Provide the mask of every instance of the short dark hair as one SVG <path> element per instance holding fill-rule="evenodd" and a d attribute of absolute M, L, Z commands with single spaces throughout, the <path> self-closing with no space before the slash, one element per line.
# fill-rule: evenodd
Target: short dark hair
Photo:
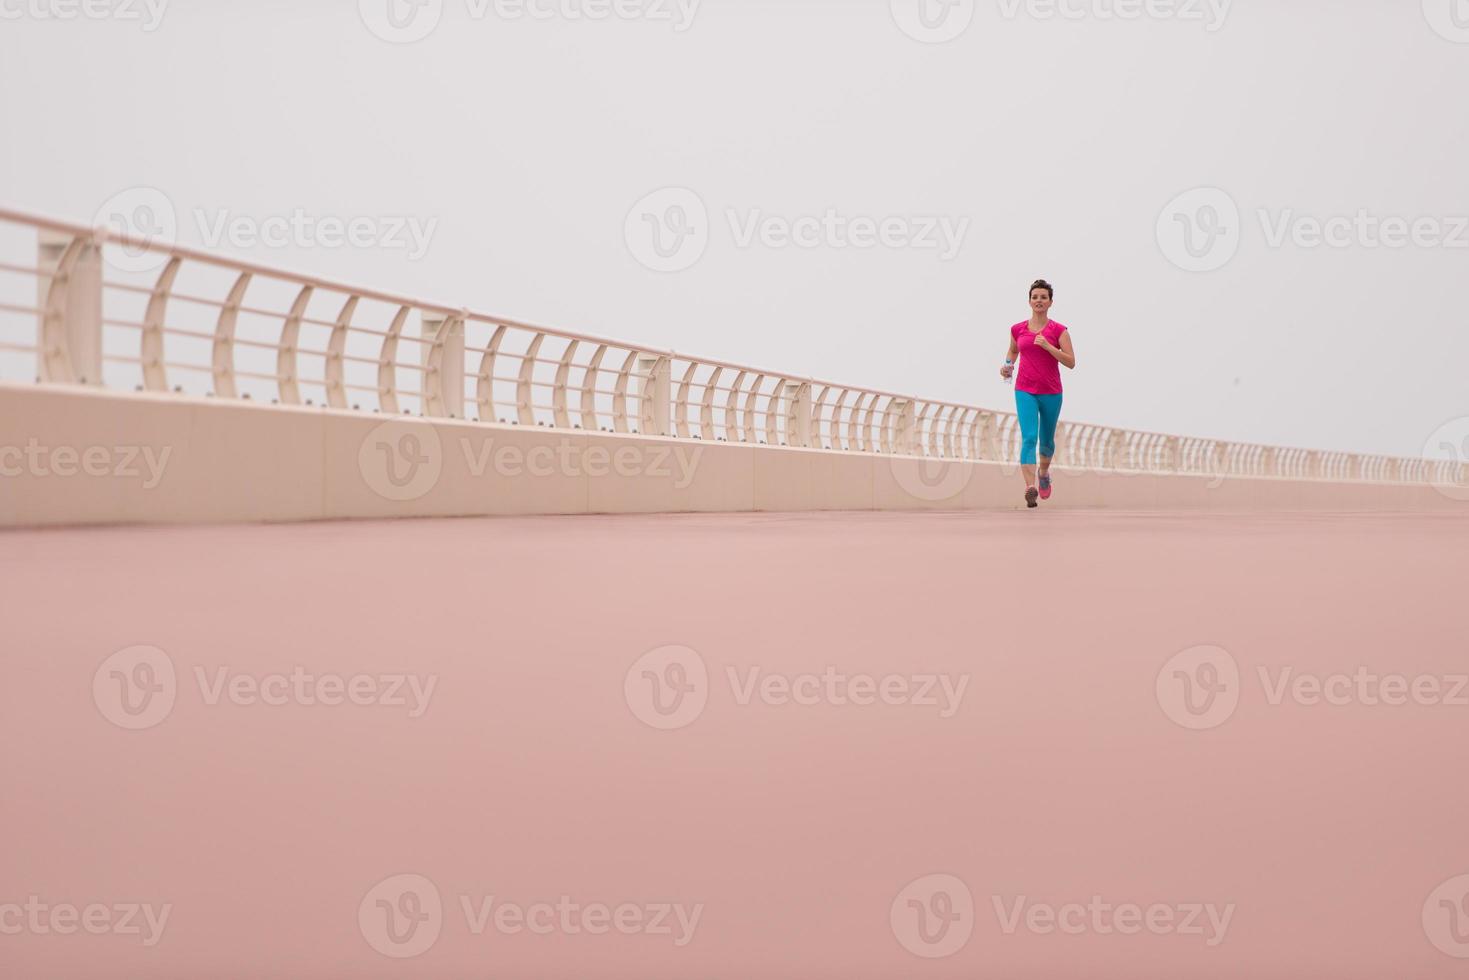
<path fill-rule="evenodd" d="M 1037 279 L 1031 286 L 1028 292 L 1028 296 L 1038 289 L 1045 289 L 1048 293 L 1049 297 L 1054 301 L 1054 287 L 1044 279 Z"/>

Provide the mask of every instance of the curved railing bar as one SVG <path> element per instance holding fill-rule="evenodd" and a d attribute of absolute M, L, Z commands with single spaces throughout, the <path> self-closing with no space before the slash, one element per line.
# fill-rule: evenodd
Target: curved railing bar
<path fill-rule="evenodd" d="M 608 350 L 606 343 L 599 346 L 583 371 L 581 406 L 582 424 L 583 429 L 589 431 L 599 431 L 600 427 L 598 422 L 595 403 L 596 383 L 601 368 L 601 364 Z"/>
<path fill-rule="evenodd" d="M 144 317 L 144 325 L 140 339 L 140 351 L 144 388 L 148 391 L 168 391 L 164 344 L 164 323 L 168 302 L 183 259 L 173 256 L 166 264 L 160 274 L 150 295 Z"/>
<path fill-rule="evenodd" d="M 81 256 L 91 243 L 88 237 L 75 234 L 66 246 L 53 273 L 47 293 L 42 320 L 41 341 L 42 376 L 48 381 L 62 383 L 76 383 L 77 379 L 66 330 L 68 295 L 71 276 Z"/>
<path fill-rule="evenodd" d="M 842 426 L 842 410 L 850 391 L 843 387 L 836 403 L 833 406 L 828 429 L 831 441 L 831 449 L 835 451 L 844 451 L 849 447 L 843 441 L 841 436 Z"/>
<path fill-rule="evenodd" d="M 691 361 L 688 366 L 683 377 L 680 382 L 674 407 L 674 426 L 677 437 L 687 439 L 692 437 L 688 419 L 688 414 L 690 405 L 689 401 L 695 376 L 700 364 L 696 361 Z"/>
<path fill-rule="evenodd" d="M 315 287 L 306 284 L 299 292 L 283 325 L 277 348 L 277 376 L 278 398 L 283 405 L 299 405 L 301 400 L 298 377 L 297 354 L 300 326 Z"/>
<path fill-rule="evenodd" d="M 778 431 L 778 421 L 781 414 L 780 410 L 781 400 L 787 387 L 787 381 L 783 378 L 777 378 L 775 386 L 766 401 L 765 424 L 766 445 L 775 446 L 783 444 Z"/>
<path fill-rule="evenodd" d="M 714 420 L 714 400 L 717 390 L 718 383 L 725 369 L 721 367 L 715 367 L 710 376 L 705 382 L 705 392 L 701 404 L 700 417 L 701 437 L 707 441 L 713 441 L 717 438 Z"/>
<path fill-rule="evenodd" d="M 235 381 L 234 354 L 234 342 L 237 317 L 246 292 L 252 280 L 253 274 L 245 271 L 237 278 L 220 310 L 212 348 L 212 374 L 214 390 L 217 397 L 232 399 L 238 397 Z"/>
<path fill-rule="evenodd" d="M 756 434 L 755 417 L 756 413 L 755 407 L 765 380 L 766 375 L 758 374 L 754 381 L 746 399 L 743 418 L 743 430 L 748 434 L 750 442 L 754 443 L 759 441 Z"/>
<path fill-rule="evenodd" d="M 353 295 L 346 300 L 329 337 L 327 354 L 324 370 L 327 403 L 330 407 L 344 409 L 348 406 L 345 385 L 344 360 L 347 332 L 361 297 Z"/>
<path fill-rule="evenodd" d="M 378 384 L 379 406 L 381 412 L 396 415 L 400 410 L 397 393 L 396 365 L 399 343 L 404 326 L 412 308 L 406 305 L 400 307 L 389 327 L 380 348 L 378 370 Z"/>
<path fill-rule="evenodd" d="M 546 338 L 546 334 L 538 332 L 532 340 L 522 358 L 516 385 L 516 396 L 517 418 L 521 425 L 535 426 L 533 394 L 534 367 L 541 348 Z"/>
<path fill-rule="evenodd" d="M 483 352 L 476 377 L 476 405 L 481 419 L 485 421 L 494 421 L 497 417 L 494 399 L 494 368 L 501 344 L 508 330 L 506 325 L 497 325 L 496 330 Z"/>
<path fill-rule="evenodd" d="M 553 409 L 554 425 L 561 429 L 571 429 L 571 425 L 568 405 L 567 390 L 570 372 L 580 341 L 572 339 L 567 345 L 557 369 L 553 390 Z"/>
<path fill-rule="evenodd" d="M 747 443 L 747 435 L 740 423 L 738 413 L 738 399 L 747 374 L 746 370 L 741 370 L 737 375 L 728 394 L 725 407 L 725 426 L 727 439 L 741 443 Z"/>
<path fill-rule="evenodd" d="M 627 356 L 615 382 L 613 400 L 613 431 L 624 434 L 629 432 L 627 409 L 627 389 L 632 372 L 640 352 L 632 349 Z"/>
<path fill-rule="evenodd" d="M 809 432 L 810 448 L 823 449 L 827 448 L 822 429 L 822 422 L 824 418 L 826 400 L 831 391 L 831 385 L 822 386 L 820 394 L 811 404 L 809 415 Z"/>
<path fill-rule="evenodd" d="M 857 399 L 850 414 L 848 422 L 849 448 L 857 452 L 868 452 L 868 446 L 861 427 L 861 414 L 866 403 L 869 399 L 869 392 L 859 390 Z M 878 397 L 872 394 L 872 398 Z"/>

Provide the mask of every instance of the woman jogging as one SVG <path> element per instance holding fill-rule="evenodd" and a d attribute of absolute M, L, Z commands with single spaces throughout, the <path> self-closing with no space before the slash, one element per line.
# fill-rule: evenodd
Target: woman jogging
<path fill-rule="evenodd" d="M 1063 401 L 1060 364 L 1074 370 L 1077 363 L 1067 326 L 1048 319 L 1055 291 L 1046 280 L 1038 280 L 1030 287 L 1029 300 L 1032 312 L 1030 320 L 1012 326 L 1010 345 L 1000 375 L 1008 381 L 1015 374 L 1016 411 L 1022 435 L 1021 468 L 1026 487 L 1025 500 L 1029 508 L 1037 508 L 1039 500 L 1050 499 L 1052 492 L 1050 469 L 1055 452 L 1055 435 Z"/>

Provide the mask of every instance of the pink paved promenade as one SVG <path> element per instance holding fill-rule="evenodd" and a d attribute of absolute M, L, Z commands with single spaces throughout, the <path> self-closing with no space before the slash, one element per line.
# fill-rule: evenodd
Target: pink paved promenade
<path fill-rule="evenodd" d="M 1045 511 L 1010 513 L 588 518 L 17 532 L 0 535 L 5 681 L 0 686 L 0 955 L 6 976 L 33 978 L 1000 978 L 1456 978 L 1469 969 L 1468 694 L 1464 590 L 1469 516 L 1149 514 Z"/>

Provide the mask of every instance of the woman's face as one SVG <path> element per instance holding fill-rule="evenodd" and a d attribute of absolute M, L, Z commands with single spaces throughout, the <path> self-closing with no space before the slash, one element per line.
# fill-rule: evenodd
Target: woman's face
<path fill-rule="evenodd" d="M 1030 296 L 1030 302 L 1033 312 L 1039 316 L 1047 316 L 1052 304 L 1052 297 L 1048 290 L 1038 288 L 1031 291 Z"/>

